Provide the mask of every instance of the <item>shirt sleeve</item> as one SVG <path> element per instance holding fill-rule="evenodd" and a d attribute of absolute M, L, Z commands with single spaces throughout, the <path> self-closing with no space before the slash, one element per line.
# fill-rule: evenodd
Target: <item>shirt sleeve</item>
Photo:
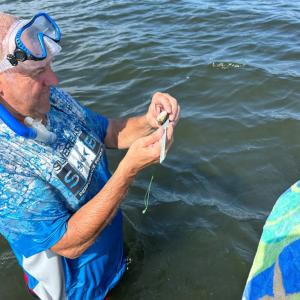
<path fill-rule="evenodd" d="M 105 117 L 83 106 L 82 105 L 82 110 L 83 108 L 85 116 L 85 120 L 89 128 L 93 128 L 94 131 L 96 131 L 97 135 L 100 139 L 103 144 L 106 136 L 109 123 L 109 120 Z"/>
<path fill-rule="evenodd" d="M 51 186 L 39 178 L 21 176 L 2 172 L 0 175 L 0 232 L 8 241 L 14 250 L 27 257 L 50 248 L 59 241 L 64 234 L 67 228 L 67 223 L 71 215 L 63 196 Z"/>

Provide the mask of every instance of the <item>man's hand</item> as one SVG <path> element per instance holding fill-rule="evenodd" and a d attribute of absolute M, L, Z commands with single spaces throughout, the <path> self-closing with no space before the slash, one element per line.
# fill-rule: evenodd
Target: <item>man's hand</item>
<path fill-rule="evenodd" d="M 169 121 L 173 128 L 175 126 L 179 119 L 180 113 L 180 107 L 178 104 L 176 99 L 169 95 L 170 94 L 157 92 L 153 95 L 152 100 L 147 113 L 146 116 L 148 123 L 152 128 L 158 128 L 159 126 L 158 122 L 157 121 L 157 117 L 162 111 L 166 111 L 169 115 Z"/>
<path fill-rule="evenodd" d="M 160 128 L 148 136 L 140 138 L 133 143 L 130 147 L 127 153 L 123 159 L 121 163 L 125 166 L 128 171 L 128 176 L 134 176 L 141 170 L 147 166 L 153 164 L 158 163 L 160 157 L 161 139 L 163 134 L 163 130 L 164 129 Z M 173 142 L 173 127 L 170 123 L 167 129 L 167 136 L 166 151 L 169 150 Z"/>

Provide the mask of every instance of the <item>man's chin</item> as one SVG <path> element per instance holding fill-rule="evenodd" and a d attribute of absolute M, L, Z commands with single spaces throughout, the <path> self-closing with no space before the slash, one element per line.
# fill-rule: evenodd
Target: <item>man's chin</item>
<path fill-rule="evenodd" d="M 50 96 L 50 87 L 46 90 L 45 91 L 45 98 L 46 96 L 49 101 Z"/>
<path fill-rule="evenodd" d="M 40 115 L 45 115 L 49 112 L 51 107 L 49 99 L 49 97 L 47 97 L 43 96 L 43 99 L 40 99 L 40 102 L 36 105 L 38 105 L 38 109 L 37 110 Z"/>

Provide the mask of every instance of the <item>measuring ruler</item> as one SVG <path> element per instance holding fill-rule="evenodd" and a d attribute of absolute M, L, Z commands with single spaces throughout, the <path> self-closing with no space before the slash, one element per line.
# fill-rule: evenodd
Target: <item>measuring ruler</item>
<path fill-rule="evenodd" d="M 166 144 L 167 134 L 167 130 L 169 123 L 169 118 L 167 118 L 167 119 L 163 125 L 162 126 L 163 130 L 163 134 L 161 142 L 160 158 L 160 162 L 161 164 L 164 160 L 166 156 Z"/>

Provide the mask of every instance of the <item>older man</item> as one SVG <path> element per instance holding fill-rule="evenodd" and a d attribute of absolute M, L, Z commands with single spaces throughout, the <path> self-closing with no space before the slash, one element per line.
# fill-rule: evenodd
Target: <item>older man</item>
<path fill-rule="evenodd" d="M 168 94 L 160 93 L 154 94 L 149 109 L 145 115 L 125 120 L 110 120 L 83 107 L 64 91 L 55 87 L 58 83 L 57 77 L 51 68 L 51 60 L 59 51 L 60 30 L 55 22 L 46 13 L 39 13 L 29 22 L 4 14 L 0 14 L 0 46 L 0 127 L 0 232 L 8 241 L 27 277 L 29 287 L 39 299 L 81 299 L 103 299 L 121 277 L 125 269 L 122 234 L 122 215 L 118 208 L 130 184 L 139 171 L 159 160 L 163 129 L 159 127 L 156 118 L 161 111 L 168 111 L 170 124 L 167 130 L 167 149 L 171 145 L 174 126 L 178 120 L 180 109 L 175 99 Z M 105 148 L 130 148 L 112 176 L 108 170 L 105 152 Z"/>

